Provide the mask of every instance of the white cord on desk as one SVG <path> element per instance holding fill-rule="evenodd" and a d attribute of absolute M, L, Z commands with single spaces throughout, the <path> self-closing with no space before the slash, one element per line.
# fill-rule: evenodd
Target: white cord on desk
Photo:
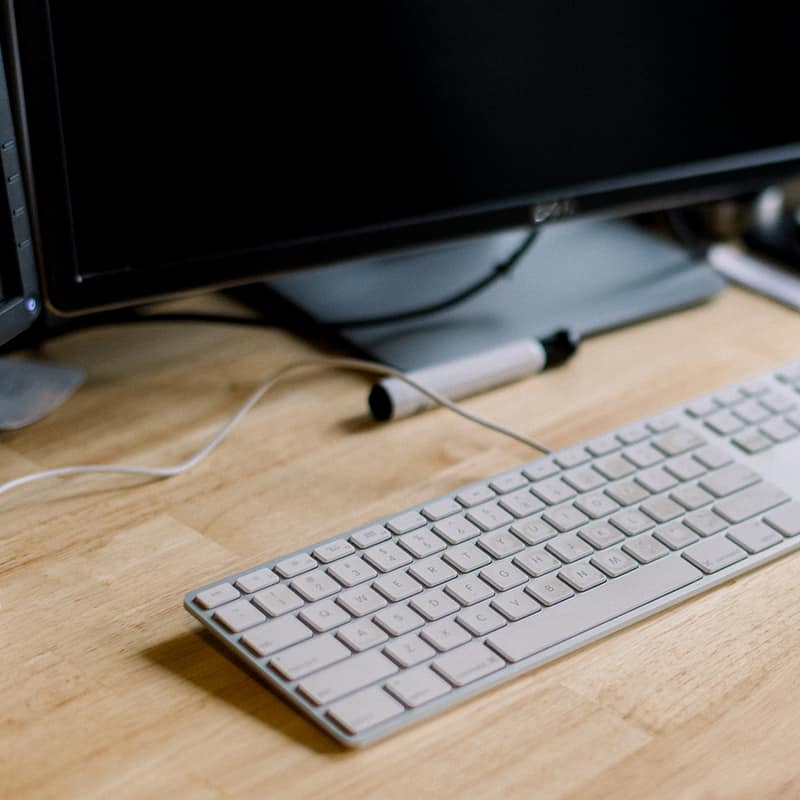
<path fill-rule="evenodd" d="M 72 466 L 53 469 L 26 475 L 0 485 L 0 494 L 29 483 L 49 478 L 88 473 L 121 473 L 161 478 L 171 477 L 192 469 L 218 447 L 232 429 L 265 394 L 279 381 L 292 372 L 315 368 L 338 368 L 394 377 L 403 381 L 439 404 L 468 420 L 527 445 L 545 454 L 552 452 L 547 447 L 535 440 L 466 410 L 437 392 L 428 388 L 396 369 L 379 363 L 352 358 L 332 357 L 298 362 L 281 368 L 255 390 L 236 412 L 204 446 L 186 461 L 169 467 L 145 467 L 121 464 Z"/>

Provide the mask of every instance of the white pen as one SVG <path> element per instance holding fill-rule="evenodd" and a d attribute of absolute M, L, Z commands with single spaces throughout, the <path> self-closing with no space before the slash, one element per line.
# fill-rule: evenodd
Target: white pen
<path fill-rule="evenodd" d="M 409 377 L 452 400 L 458 400 L 542 371 L 565 362 L 577 349 L 578 337 L 566 330 L 561 330 L 541 339 L 523 339 L 453 360 L 408 373 Z M 376 420 L 383 421 L 402 418 L 434 406 L 435 402 L 397 378 L 386 378 L 374 384 L 368 398 L 370 411 Z"/>

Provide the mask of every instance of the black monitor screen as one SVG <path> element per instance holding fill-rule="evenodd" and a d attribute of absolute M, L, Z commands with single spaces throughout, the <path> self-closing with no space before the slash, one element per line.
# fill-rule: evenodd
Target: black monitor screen
<path fill-rule="evenodd" d="M 796 49 L 800 18 L 795 3 L 572 3 L 454 0 L 309 4 L 213 3 L 116 0 L 112 3 L 50 2 L 50 17 L 76 276 L 87 278 L 134 270 L 178 269 L 186 276 L 213 257 L 228 258 L 232 278 L 237 256 L 260 254 L 264 273 L 285 265 L 275 253 L 295 246 L 398 225 L 517 207 L 539 198 L 575 197 L 579 211 L 581 194 L 645 185 L 656 195 L 661 181 L 718 168 L 707 160 L 748 157 L 770 161 L 800 155 L 800 114 L 797 107 Z M 37 98 L 28 96 L 33 128 Z"/>

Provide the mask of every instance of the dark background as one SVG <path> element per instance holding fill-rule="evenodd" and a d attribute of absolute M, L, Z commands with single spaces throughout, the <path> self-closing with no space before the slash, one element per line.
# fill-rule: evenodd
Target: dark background
<path fill-rule="evenodd" d="M 509 204 L 575 185 L 800 141 L 796 76 L 797 14 L 768 1 L 750 5 L 705 3 L 574 3 L 449 1 L 292 4 L 145 2 L 71 3 L 54 1 L 50 6 L 78 270 L 86 275 L 253 249 L 457 209 Z"/>

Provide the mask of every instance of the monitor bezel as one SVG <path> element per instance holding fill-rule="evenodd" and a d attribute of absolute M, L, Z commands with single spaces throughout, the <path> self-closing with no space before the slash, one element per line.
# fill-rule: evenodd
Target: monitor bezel
<path fill-rule="evenodd" d="M 85 274 L 80 271 L 73 235 L 68 176 L 65 162 L 57 92 L 57 75 L 50 33 L 48 0 L 28 0 L 12 9 L 17 24 L 12 33 L 20 57 L 22 79 L 16 75 L 16 90 L 24 95 L 27 114 L 26 160 L 35 197 L 47 200 L 32 203 L 35 240 L 46 305 L 54 312 L 65 315 L 153 300 L 190 291 L 248 283 L 289 271 L 359 258 L 390 250 L 413 249 L 459 238 L 580 215 L 633 213 L 713 199 L 751 191 L 800 172 L 800 143 L 734 156 L 562 188 L 480 207 L 461 208 L 431 217 L 399 220 L 395 223 L 271 245 L 257 250 L 163 264 L 112 273 Z"/>

